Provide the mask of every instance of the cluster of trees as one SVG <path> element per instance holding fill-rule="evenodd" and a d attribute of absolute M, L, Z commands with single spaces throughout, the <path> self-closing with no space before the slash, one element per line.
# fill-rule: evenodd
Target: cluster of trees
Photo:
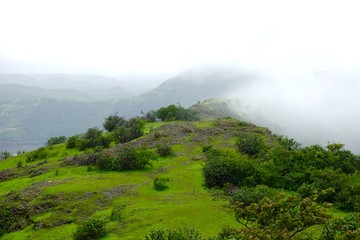
<path fill-rule="evenodd" d="M 358 172 L 360 169 L 360 158 L 349 151 L 344 149 L 342 144 L 330 144 L 325 148 L 319 145 L 315 145 L 301 148 L 299 144 L 292 139 L 279 137 L 275 147 L 271 147 L 267 146 L 264 139 L 256 133 L 247 133 L 238 137 L 235 146 L 240 154 L 236 154 L 222 151 L 208 147 L 203 149 L 207 159 L 207 163 L 203 170 L 206 187 L 222 187 L 226 184 L 229 183 L 240 188 L 245 187 L 253 187 L 257 185 L 263 184 L 275 189 L 283 189 L 292 191 L 296 191 L 303 197 L 318 193 L 322 191 L 331 189 L 328 194 L 316 200 L 319 202 L 327 202 L 334 203 L 341 209 L 352 211 L 360 211 L 360 184 L 353 180 L 358 179 Z"/>
<path fill-rule="evenodd" d="M 103 134 L 103 131 L 98 129 L 99 128 L 93 127 L 95 128 L 89 128 L 84 134 L 80 135 L 76 135 L 68 138 L 66 142 L 66 148 L 71 149 L 71 148 L 75 148 L 80 150 L 84 150 L 89 148 L 93 148 L 100 149 L 107 148 L 109 147 L 112 140 L 109 136 Z"/>
<path fill-rule="evenodd" d="M 360 157 L 343 148 L 343 144 L 330 144 L 326 147 L 315 145 L 302 148 L 295 140 L 280 136 L 276 136 L 276 142 L 268 144 L 264 135 L 259 133 L 243 133 L 237 137 L 234 148 L 238 151 L 228 151 L 217 149 L 211 146 L 203 146 L 203 151 L 207 159 L 206 164 L 203 169 L 205 185 L 210 188 L 215 187 L 222 188 L 231 198 L 236 220 L 245 226 L 241 229 L 226 229 L 223 235 L 229 237 L 219 239 L 248 239 L 247 235 L 252 236 L 256 239 L 292 239 L 309 227 L 318 224 L 327 223 L 321 239 L 335 239 L 327 236 L 334 236 L 341 230 L 341 236 L 359 236 L 359 227 L 352 227 L 353 230 L 346 231 L 348 219 L 335 220 L 343 224 L 337 227 L 334 223 L 328 222 L 325 212 L 327 204 L 333 204 L 342 210 L 360 212 L 360 185 L 359 181 Z M 291 194 L 280 193 L 284 190 L 288 190 Z M 354 218 L 350 218 L 355 222 Z"/>

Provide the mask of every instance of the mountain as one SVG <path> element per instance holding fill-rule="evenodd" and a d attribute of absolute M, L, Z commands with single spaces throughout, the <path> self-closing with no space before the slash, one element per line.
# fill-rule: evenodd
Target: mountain
<path fill-rule="evenodd" d="M 37 87 L 27 86 L 15 84 L 5 84 L 0 86 L 0 101 L 9 101 L 19 99 L 43 98 L 55 99 L 59 99 L 78 100 L 87 101 L 94 100 L 94 98 L 81 92 L 77 90 L 71 89 L 45 89 Z"/>
<path fill-rule="evenodd" d="M 171 234 L 178 239 L 253 239 L 254 235 L 262 239 L 292 239 L 296 234 L 296 239 L 327 239 L 323 236 L 359 237 L 360 231 L 359 217 L 357 213 L 359 209 L 360 175 L 360 157 L 343 148 L 342 144 L 329 144 L 326 148 L 318 145 L 303 148 L 293 139 L 273 135 L 269 129 L 229 117 L 215 118 L 219 113 L 231 111 L 223 101 L 209 100 L 192 106 L 193 110 L 203 114 L 203 121 L 147 122 L 144 127 L 144 135 L 131 141 L 119 144 L 112 143 L 110 148 L 95 147 L 86 149 L 74 148 L 62 143 L 45 147 L 0 161 L 0 236 L 1 240 L 22 239 L 104 239 L 147 240 L 170 239 Z M 103 140 L 112 133 L 105 132 L 98 137 Z M 86 141 L 85 134 L 83 138 L 75 141 Z"/>
<path fill-rule="evenodd" d="M 242 88 L 246 88 L 251 82 L 256 80 L 256 76 L 249 74 L 242 73 L 236 69 L 218 69 L 214 70 L 193 70 L 186 72 L 166 81 L 155 89 L 141 95 L 124 99 L 114 99 L 107 101 L 97 101 L 85 102 L 74 98 L 75 91 L 70 92 L 66 90 L 43 90 L 32 87 L 29 93 L 23 93 L 27 96 L 19 100 L 0 100 L 0 150 L 30 150 L 22 148 L 25 140 L 29 146 L 34 142 L 45 142 L 48 138 L 59 135 L 64 135 L 68 136 L 85 131 L 90 126 L 94 126 L 101 127 L 104 118 L 111 114 L 118 113 L 118 115 L 128 117 L 139 115 L 141 111 L 147 111 L 172 104 L 180 103 L 183 106 L 187 107 L 194 103 L 210 98 L 217 98 L 226 96 L 232 92 Z M 8 85 L 4 87 L 19 92 L 27 88 L 12 85 Z M 18 142 L 17 148 L 9 149 L 9 141 L 13 147 Z M 80 98 L 85 95 L 80 94 L 76 96 Z M 116 88 L 110 91 L 116 91 Z"/>

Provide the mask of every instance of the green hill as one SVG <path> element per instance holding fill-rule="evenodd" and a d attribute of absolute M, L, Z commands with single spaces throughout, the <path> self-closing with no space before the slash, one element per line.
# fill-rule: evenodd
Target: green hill
<path fill-rule="evenodd" d="M 360 189 L 360 158 L 343 148 L 342 144 L 332 144 L 327 147 L 313 146 L 303 148 L 294 140 L 272 134 L 268 129 L 231 118 L 215 118 L 211 120 L 193 121 L 147 122 L 144 127 L 145 136 L 117 145 L 112 142 L 109 149 L 90 148 L 83 150 L 67 148 L 65 143 L 43 148 L 0 161 L 0 227 L 1 239 L 72 239 L 74 232 L 91 219 L 105 223 L 107 234 L 101 239 L 144 239 L 153 229 L 197 229 L 205 239 L 226 233 L 227 238 L 215 239 L 239 239 L 229 235 L 249 237 L 252 233 L 261 239 L 262 234 L 279 239 L 289 239 L 289 235 L 303 237 L 303 230 L 315 240 L 319 237 L 326 220 L 326 201 L 334 205 L 327 212 L 331 217 L 348 216 L 350 211 L 359 211 Z M 209 116 L 214 105 L 204 102 L 209 108 L 198 104 L 194 109 Z M 172 153 L 163 155 L 159 150 L 163 145 L 172 148 Z M 359 234 L 359 226 L 353 221 L 353 234 Z M 268 216 L 267 225 L 258 216 Z M 327 225 L 329 234 L 335 225 Z M 103 137 L 112 136 L 110 132 L 104 132 Z M 336 220 L 340 227 L 342 222 L 351 220 Z M 136 162 L 141 169 L 133 169 Z M 250 210 L 257 206 L 258 211 Z M 215 106 L 222 103 L 214 101 Z M 155 186 L 163 188 L 160 192 Z"/>

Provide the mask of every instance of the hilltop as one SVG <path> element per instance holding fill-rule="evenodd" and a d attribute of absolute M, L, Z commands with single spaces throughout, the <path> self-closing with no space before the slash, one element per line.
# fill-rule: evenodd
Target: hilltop
<path fill-rule="evenodd" d="M 185 121 L 177 120 L 171 116 L 187 117 L 193 110 L 209 117 L 212 111 L 219 112 L 207 106 L 222 105 L 219 101 L 211 100 L 187 110 L 170 106 L 145 115 L 167 113 L 168 121 L 144 122 L 140 119 L 123 120 L 115 115 L 107 118 L 108 123 L 116 123 L 115 128 L 107 125 L 108 133 L 90 128 L 85 134 L 68 139 L 65 143 L 51 144 L 36 150 L 0 161 L 0 227 L 3 239 L 72 239 L 76 230 L 81 231 L 92 221 L 97 226 L 104 226 L 105 239 L 160 239 L 171 238 L 149 238 L 151 234 L 161 234 L 181 228 L 187 229 L 184 234 L 202 234 L 202 240 L 219 235 L 217 239 L 229 239 L 233 236 L 245 236 L 267 234 L 278 239 L 289 239 L 290 235 L 304 236 L 310 233 L 314 239 L 324 234 L 322 227 L 328 217 L 349 216 L 344 222 L 354 220 L 349 212 L 357 212 L 360 189 L 359 179 L 360 158 L 343 148 L 342 144 L 332 144 L 325 148 L 317 145 L 303 148 L 295 140 L 273 134 L 269 129 L 229 117 L 221 118 L 214 117 L 210 120 Z M 251 209 L 256 206 L 263 210 L 270 209 L 274 220 L 265 227 Z M 109 138 L 118 134 L 133 134 L 139 125 L 145 134 L 136 135 L 133 140 Z M 283 221 L 286 210 L 293 217 Z M 181 111 L 176 115 L 169 115 L 169 111 Z M 358 234 L 359 227 L 355 223 L 354 234 Z M 326 225 L 329 232 L 336 225 Z M 97 145 L 90 145 L 92 139 L 98 141 Z M 330 202 L 334 206 L 329 209 L 325 202 Z M 305 204 L 307 210 L 298 212 Z M 269 213 L 259 212 L 264 216 Z M 337 225 L 342 226 L 339 219 Z M 345 234 L 338 230 L 337 234 Z"/>

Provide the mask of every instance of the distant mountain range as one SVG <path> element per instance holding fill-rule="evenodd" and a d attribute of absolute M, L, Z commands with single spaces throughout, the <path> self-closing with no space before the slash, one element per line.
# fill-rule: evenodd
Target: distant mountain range
<path fill-rule="evenodd" d="M 29 150 L 44 144 L 47 139 L 53 136 L 64 135 L 68 136 L 83 132 L 88 128 L 94 126 L 101 127 L 105 117 L 111 114 L 118 113 L 118 115 L 128 117 L 140 115 L 141 111 L 147 111 L 171 104 L 180 104 L 187 107 L 197 102 L 210 98 L 222 98 L 241 88 L 247 87 L 249 83 L 256 80 L 256 76 L 243 73 L 235 69 L 219 69 L 208 71 L 202 71 L 194 70 L 183 73 L 178 76 L 168 80 L 152 90 L 142 94 L 125 98 L 126 94 L 121 86 L 114 86 L 105 90 L 106 80 L 101 90 L 104 96 L 101 100 L 99 90 L 96 96 L 88 93 L 93 88 L 86 85 L 87 91 L 80 91 L 76 86 L 78 76 L 65 75 L 64 80 L 58 75 L 54 76 L 48 75 L 40 75 L 43 77 L 50 78 L 60 87 L 64 85 L 67 89 L 50 88 L 48 83 L 47 87 L 40 88 L 38 84 L 46 80 L 21 74 L 11 75 L 0 75 L 0 151 L 5 150 L 15 151 L 20 150 Z M 88 77 L 94 84 L 101 85 L 100 77 Z M 73 88 L 67 88 L 73 84 Z M 100 82 L 94 80 L 99 78 Z"/>

